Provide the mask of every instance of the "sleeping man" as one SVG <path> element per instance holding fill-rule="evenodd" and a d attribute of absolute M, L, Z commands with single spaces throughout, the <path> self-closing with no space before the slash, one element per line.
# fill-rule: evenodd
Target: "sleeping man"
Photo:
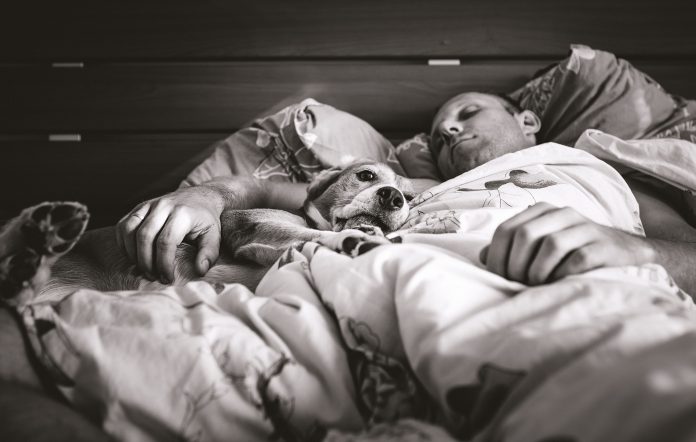
<path fill-rule="evenodd" d="M 614 228 L 608 223 L 566 205 L 563 200 L 548 202 L 533 197 L 524 203 L 525 210 L 512 210 L 495 230 L 489 245 L 481 250 L 480 259 L 487 269 L 508 279 L 534 285 L 601 267 L 658 263 L 667 268 L 680 287 L 690 293 L 696 293 L 696 275 L 690 270 L 696 259 L 696 231 L 670 206 L 643 184 L 628 183 L 640 206 L 640 220 L 645 236 L 640 229 Z M 176 247 L 185 237 L 198 243 L 197 268 L 203 275 L 217 258 L 220 241 L 220 214 L 224 208 L 268 207 L 286 209 L 301 207 L 306 185 L 268 182 L 238 178 L 217 180 L 199 186 L 184 188 L 139 205 L 118 223 L 118 242 L 141 270 L 151 275 L 157 275 L 165 282 L 173 278 L 173 258 Z M 443 105 L 433 120 L 431 148 L 442 176 L 446 179 L 454 178 L 506 154 L 522 151 L 536 145 L 536 135 L 540 128 L 540 120 L 532 111 L 519 109 L 514 103 L 500 96 L 480 93 L 462 93 Z M 529 180 L 531 176 L 514 176 L 527 171 L 512 170 L 507 180 Z M 429 180 L 416 181 L 421 191 L 436 183 Z M 515 203 L 499 198 L 499 206 L 521 206 Z M 486 182 L 486 187 L 497 185 Z"/>

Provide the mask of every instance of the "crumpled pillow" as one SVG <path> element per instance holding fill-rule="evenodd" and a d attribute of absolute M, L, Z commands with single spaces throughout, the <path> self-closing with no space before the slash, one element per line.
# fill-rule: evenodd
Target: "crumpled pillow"
<path fill-rule="evenodd" d="M 396 156 L 396 151 L 390 142 L 365 121 L 351 114 L 309 98 L 299 103 L 291 105 L 274 114 L 255 120 L 251 126 L 238 131 L 215 145 L 213 153 L 191 172 L 180 185 L 185 186 L 199 184 L 219 176 L 248 176 L 276 181 L 308 182 L 322 170 L 343 165 L 359 159 L 368 159 L 385 162 L 400 175 L 406 174 Z"/>
<path fill-rule="evenodd" d="M 696 102 L 673 96 L 666 92 L 658 83 L 625 60 L 618 58 L 612 53 L 595 49 L 582 45 L 572 45 L 570 55 L 565 59 L 553 65 L 510 95 L 520 103 L 522 108 L 534 111 L 541 118 L 542 126 L 537 138 L 540 143 L 553 141 L 565 145 L 572 146 L 586 129 L 596 129 L 623 139 L 636 139 L 663 136 L 667 134 L 685 133 L 684 129 L 674 128 L 689 118 L 693 119 Z"/>
<path fill-rule="evenodd" d="M 407 139 L 396 146 L 396 154 L 405 171 L 406 175 L 411 178 L 424 178 L 441 181 L 441 177 L 436 164 L 433 159 L 429 146 L 430 136 L 424 133 L 419 133 L 411 138 Z"/>

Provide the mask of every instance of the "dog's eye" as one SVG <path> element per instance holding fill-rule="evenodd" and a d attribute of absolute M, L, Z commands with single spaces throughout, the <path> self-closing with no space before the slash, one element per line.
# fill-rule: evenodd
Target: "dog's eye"
<path fill-rule="evenodd" d="M 375 173 L 369 170 L 365 170 L 357 173 L 356 175 L 359 181 L 371 181 L 375 179 L 376 177 Z"/>

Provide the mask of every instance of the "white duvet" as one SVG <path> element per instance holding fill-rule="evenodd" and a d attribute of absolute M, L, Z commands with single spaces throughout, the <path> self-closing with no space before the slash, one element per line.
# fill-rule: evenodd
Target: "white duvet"
<path fill-rule="evenodd" d="M 502 157 L 418 196 L 404 230 L 395 233 L 403 243 L 381 246 L 354 259 L 311 243 L 290 251 L 268 272 L 254 295 L 240 285 L 213 286 L 198 282 L 158 292 L 105 293 L 83 290 L 59 300 L 38 300 L 23 313 L 37 349 L 62 391 L 79 408 L 99 420 L 110 434 L 121 440 L 266 440 L 276 435 L 288 440 L 439 440 L 451 437 L 489 441 L 633 441 L 651 432 L 694 431 L 685 410 L 696 406 L 696 324 L 691 302 L 660 266 L 608 268 L 566 278 L 551 285 L 528 287 L 489 273 L 477 259 L 498 223 L 538 201 L 575 207 L 595 221 L 642 235 L 637 204 L 620 176 L 610 167 L 584 152 L 549 143 Z"/>

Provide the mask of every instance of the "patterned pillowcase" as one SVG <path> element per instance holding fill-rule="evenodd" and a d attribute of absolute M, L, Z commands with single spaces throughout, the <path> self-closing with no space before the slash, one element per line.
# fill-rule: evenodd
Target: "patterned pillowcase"
<path fill-rule="evenodd" d="M 674 138 L 681 139 L 696 143 L 696 100 L 688 100 L 677 96 L 673 96 L 677 105 L 677 107 L 669 119 L 662 124 L 655 128 L 654 138 Z"/>
<path fill-rule="evenodd" d="M 688 131 L 694 127 L 693 121 L 696 102 L 682 99 L 669 94 L 656 82 L 626 61 L 608 52 L 597 50 L 581 45 L 572 45 L 569 57 L 555 64 L 511 94 L 514 99 L 518 100 L 523 108 L 532 110 L 541 118 L 542 128 L 537 138 L 541 142 L 552 141 L 571 146 L 586 129 L 597 129 L 626 140 L 662 136 L 675 135 L 689 139 Z M 686 121 L 691 118 L 690 126 Z"/>
<path fill-rule="evenodd" d="M 249 176 L 276 181 L 308 182 L 320 171 L 334 166 L 346 164 L 358 159 L 370 159 L 388 163 L 398 174 L 405 175 L 392 144 L 365 121 L 348 113 L 318 102 L 310 98 L 287 107 L 272 115 L 255 120 L 251 126 L 240 130 L 215 145 L 213 153 L 191 172 L 180 185 L 184 186 L 198 184 L 220 176 Z"/>
<path fill-rule="evenodd" d="M 396 154 L 405 171 L 406 175 L 411 178 L 426 178 L 440 181 L 441 178 L 435 162 L 433 160 L 429 146 L 430 138 L 426 133 L 421 133 L 400 143 L 396 148 Z"/>

